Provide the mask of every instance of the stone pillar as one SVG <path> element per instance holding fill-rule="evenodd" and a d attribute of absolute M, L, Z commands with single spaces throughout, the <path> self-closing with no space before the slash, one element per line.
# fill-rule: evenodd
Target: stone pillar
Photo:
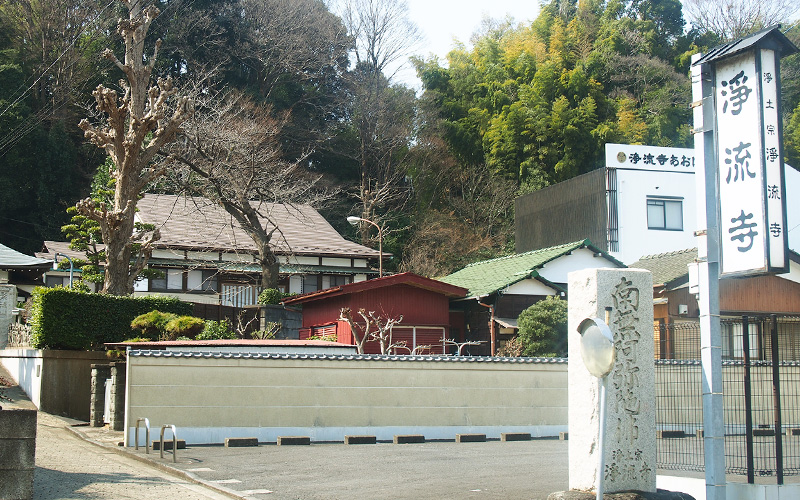
<path fill-rule="evenodd" d="M 569 273 L 569 414 L 569 488 L 577 490 L 596 490 L 598 483 L 599 447 L 599 380 L 588 372 L 581 358 L 578 326 L 587 317 L 605 318 L 605 307 L 611 307 L 609 326 L 613 334 L 616 356 L 615 366 L 606 379 L 606 410 L 604 491 L 608 493 L 630 490 L 656 492 L 656 453 L 655 398 L 652 279 L 651 272 L 637 269 L 589 269 Z"/>
<path fill-rule="evenodd" d="M 17 409 L 0 409 L 0 499 L 12 499 L 29 500 L 33 498 L 33 488 L 35 465 L 35 451 L 37 424 L 37 410 Z"/>
<path fill-rule="evenodd" d="M 111 378 L 111 366 L 104 364 L 91 364 L 91 383 L 90 406 L 90 426 L 97 427 L 102 427 L 105 425 L 104 420 L 105 398 L 105 381 Z"/>
<path fill-rule="evenodd" d="M 111 428 L 116 431 L 124 431 L 124 425 L 125 398 L 126 382 L 126 362 L 114 362 L 110 364 L 111 388 L 111 405 L 110 412 Z"/>
<path fill-rule="evenodd" d="M 14 322 L 13 310 L 16 306 L 17 298 L 17 291 L 15 285 L 11 285 L 6 282 L 0 282 L 0 349 L 5 348 L 8 343 L 8 333 L 10 325 Z"/>

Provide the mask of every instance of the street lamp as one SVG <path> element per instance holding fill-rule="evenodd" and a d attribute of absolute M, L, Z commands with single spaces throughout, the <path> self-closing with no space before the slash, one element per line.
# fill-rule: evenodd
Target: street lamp
<path fill-rule="evenodd" d="M 380 226 L 374 222 L 370 220 L 355 216 L 350 216 L 345 219 L 352 225 L 357 226 L 361 222 L 365 222 L 372 225 L 378 229 L 379 239 L 379 277 L 382 277 L 382 230 Z"/>
<path fill-rule="evenodd" d="M 74 265 L 72 259 L 68 256 L 64 254 L 60 253 L 55 253 L 53 261 L 53 269 L 56 270 L 58 269 L 58 257 L 63 257 L 68 260 L 70 264 L 70 269 L 69 286 L 71 289 L 73 285 Z"/>

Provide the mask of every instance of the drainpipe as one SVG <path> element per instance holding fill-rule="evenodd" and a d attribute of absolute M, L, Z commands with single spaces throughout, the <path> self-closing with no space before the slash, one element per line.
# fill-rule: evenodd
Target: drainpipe
<path fill-rule="evenodd" d="M 485 304 L 479 301 L 478 300 L 478 304 L 489 309 L 490 315 L 489 330 L 490 328 L 490 355 L 495 356 L 496 339 L 496 335 L 494 323 L 494 306 Z"/>

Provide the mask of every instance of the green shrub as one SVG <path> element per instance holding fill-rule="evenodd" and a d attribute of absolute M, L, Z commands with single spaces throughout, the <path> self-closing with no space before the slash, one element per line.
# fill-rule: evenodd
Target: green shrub
<path fill-rule="evenodd" d="M 237 338 L 226 318 L 226 320 L 218 321 L 209 320 L 205 321 L 205 325 L 203 331 L 196 336 L 196 340 L 206 340 L 229 339 L 233 339 Z"/>
<path fill-rule="evenodd" d="M 272 288 L 265 289 L 259 294 L 257 302 L 261 305 L 279 305 L 284 295 L 278 289 Z"/>
<path fill-rule="evenodd" d="M 567 324 L 568 316 L 567 301 L 563 300 L 556 296 L 548 296 L 545 300 L 539 301 L 522 312 L 518 319 L 519 332 L 517 336 L 523 347 L 522 356 L 550 357 L 567 355 Z"/>
<path fill-rule="evenodd" d="M 133 319 L 142 314 L 154 310 L 182 315 L 192 314 L 193 305 L 171 297 L 151 296 L 134 298 L 82 293 L 63 288 L 50 288 L 38 287 L 33 290 L 33 303 L 30 321 L 32 326 L 32 342 L 34 347 L 41 349 L 55 349 L 78 350 L 102 349 L 104 343 L 118 342 L 138 335 L 130 326 Z"/>
<path fill-rule="evenodd" d="M 186 338 L 194 338 L 205 329 L 205 322 L 203 319 L 192 316 L 177 316 L 170 320 L 165 327 L 165 331 L 168 337 L 168 340 L 175 340 L 179 337 Z"/>
<path fill-rule="evenodd" d="M 136 317 L 131 323 L 131 328 L 138 330 L 145 336 L 151 338 L 161 338 L 166 332 L 166 325 L 172 320 L 178 317 L 175 313 L 165 313 L 160 311 L 154 310 Z"/>

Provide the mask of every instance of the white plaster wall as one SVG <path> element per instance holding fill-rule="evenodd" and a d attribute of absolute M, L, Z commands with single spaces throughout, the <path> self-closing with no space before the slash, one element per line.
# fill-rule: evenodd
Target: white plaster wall
<path fill-rule="evenodd" d="M 519 295 L 555 295 L 556 291 L 540 281 L 533 279 L 526 279 L 507 288 L 503 291 L 504 294 Z"/>
<path fill-rule="evenodd" d="M 627 264 L 637 261 L 643 256 L 697 247 L 694 235 L 696 224 L 696 206 L 695 177 L 694 173 L 648 171 L 617 169 L 617 195 L 619 215 L 619 234 L 620 248 L 619 252 L 610 252 L 614 257 Z M 683 231 L 651 230 L 647 229 L 647 196 L 683 197 Z"/>
<path fill-rule="evenodd" d="M 225 437 L 255 436 L 264 441 L 274 441 L 278 435 L 307 435 L 316 440 L 343 440 L 345 434 L 371 434 L 387 440 L 399 433 L 423 433 L 428 438 L 454 438 L 456 433 L 479 432 L 498 438 L 501 432 L 526 432 L 540 436 L 554 436 L 566 430 L 567 413 L 566 367 L 564 363 L 543 362 L 535 363 L 382 360 L 376 359 L 299 359 L 226 355 L 219 357 L 165 356 L 142 356 L 131 350 L 128 359 L 126 417 L 127 441 L 130 445 L 136 418 L 147 417 L 154 429 L 166 424 L 177 425 L 179 437 L 190 443 L 222 442 Z"/>
<path fill-rule="evenodd" d="M 351 260 L 348 258 L 342 258 L 322 257 L 322 265 L 324 266 L 351 267 Z"/>
<path fill-rule="evenodd" d="M 220 299 L 219 294 L 199 294 L 177 293 L 157 292 L 139 291 L 135 289 L 134 292 L 134 297 L 153 296 L 157 296 L 174 297 L 180 300 L 187 302 L 205 304 L 220 304 Z"/>
<path fill-rule="evenodd" d="M 555 283 L 568 283 L 568 273 L 578 270 L 611 267 L 613 263 L 602 257 L 594 257 L 594 253 L 590 249 L 582 248 L 575 251 L 570 255 L 566 255 L 558 258 L 546 264 L 538 272 L 544 278 Z"/>
<path fill-rule="evenodd" d="M 41 372 L 43 363 L 42 358 L 41 351 L 34 349 L 4 349 L 0 351 L 0 363 L 9 373 L 28 396 L 33 404 L 38 408 L 41 406 Z"/>
<path fill-rule="evenodd" d="M 315 265 L 313 266 L 319 265 L 319 257 L 297 256 L 292 256 L 288 262 L 289 264 L 304 265 Z"/>
<path fill-rule="evenodd" d="M 365 259 L 354 259 L 353 263 L 353 267 L 360 267 L 364 268 L 367 267 L 367 260 Z"/>

